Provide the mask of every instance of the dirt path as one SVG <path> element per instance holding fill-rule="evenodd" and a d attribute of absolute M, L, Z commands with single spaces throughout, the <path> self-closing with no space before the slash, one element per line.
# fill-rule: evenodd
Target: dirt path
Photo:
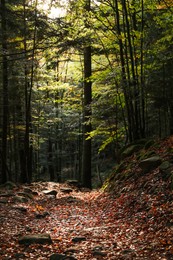
<path fill-rule="evenodd" d="M 171 224 L 169 225 L 168 220 L 173 219 L 173 213 L 167 216 L 171 206 L 155 198 L 145 195 L 142 196 L 143 200 L 137 202 L 135 194 L 123 194 L 120 198 L 116 199 L 111 196 L 100 191 L 83 192 L 73 189 L 72 191 L 64 190 L 64 185 L 53 183 L 38 183 L 28 187 L 35 195 L 26 202 L 18 202 L 14 200 L 14 195 L 4 196 L 5 191 L 1 191 L 0 210 L 0 259 L 32 259 L 39 260 L 50 259 L 51 254 L 62 254 L 72 256 L 68 259 L 93 259 L 129 259 L 146 259 L 161 260 L 173 259 L 173 248 L 172 244 L 173 234 L 173 230 Z M 50 234 L 53 244 L 32 244 L 28 246 L 19 244 L 19 238 L 28 234 L 41 234 L 44 233 Z M 21 187 L 13 189 L 13 193 L 22 196 L 26 195 L 27 191 L 26 187 Z M 45 193 L 52 190 L 57 191 L 56 197 Z"/>

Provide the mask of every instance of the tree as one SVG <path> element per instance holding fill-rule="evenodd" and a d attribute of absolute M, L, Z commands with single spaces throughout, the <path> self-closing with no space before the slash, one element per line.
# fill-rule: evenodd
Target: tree
<path fill-rule="evenodd" d="M 158 1 L 143 0 L 137 1 L 132 0 L 92 1 L 87 0 L 69 1 L 66 15 L 53 19 L 38 9 L 37 1 L 13 0 L 7 5 L 5 1 L 1 0 L 1 45 L 3 50 L 0 57 L 1 75 L 0 79 L 1 101 L 0 138 L 1 176 L 1 181 L 12 179 L 16 181 L 29 182 L 33 179 L 42 178 L 42 172 L 52 180 L 64 180 L 71 177 L 81 179 L 84 186 L 91 188 L 92 184 L 91 180 L 97 169 L 101 158 L 105 160 L 110 157 L 115 157 L 119 149 L 128 142 L 132 142 L 144 137 L 163 136 L 173 132 L 172 77 L 172 5 L 167 1 L 163 4 L 158 5 Z M 58 2 L 51 2 L 55 6 L 59 6 Z"/>
<path fill-rule="evenodd" d="M 23 22 L 24 26 L 23 30 L 24 34 L 23 36 L 24 56 L 25 62 L 24 71 L 24 75 L 25 97 L 25 128 L 24 143 L 24 147 L 23 152 L 21 149 L 21 178 L 22 182 L 31 182 L 32 178 L 32 141 L 30 137 L 31 131 L 32 133 L 31 110 L 31 100 L 33 86 L 34 74 L 35 50 L 36 52 L 36 35 L 37 29 L 36 25 L 37 21 L 37 4 L 38 6 L 37 0 L 35 2 L 33 14 L 33 24 L 31 30 L 33 30 L 32 37 L 33 39 L 31 43 L 30 41 L 30 45 L 32 45 L 31 50 L 30 61 L 31 65 L 30 66 L 30 70 L 28 70 L 28 56 L 27 54 L 28 50 L 27 27 L 27 19 L 26 6 L 26 2 L 27 1 L 23 0 Z"/>
<path fill-rule="evenodd" d="M 2 47 L 2 107 L 3 111 L 2 116 L 3 114 L 2 123 L 2 144 L 0 152 L 0 159 L 2 164 L 1 173 L 1 182 L 3 183 L 7 181 L 10 178 L 8 169 L 7 156 L 7 146 L 8 126 L 9 109 L 8 96 L 8 66 L 7 55 L 8 51 L 7 44 L 7 28 L 6 21 L 7 9 L 6 5 L 5 0 L 1 0 L 1 27 Z"/>
<path fill-rule="evenodd" d="M 88 138 L 91 131 L 91 110 L 92 92 L 91 88 L 92 84 L 91 79 L 92 72 L 91 65 L 91 44 L 90 42 L 86 42 L 84 48 L 84 102 L 83 106 L 84 110 L 84 116 L 83 114 L 84 119 L 83 126 L 83 135 L 84 133 L 83 139 L 84 137 L 83 144 L 83 165 L 82 163 L 83 171 L 83 185 L 88 188 L 91 188 L 92 184 L 91 183 L 91 138 Z M 84 11 L 86 16 L 86 20 L 85 22 L 86 28 L 90 28 L 88 23 L 87 18 L 89 16 L 90 8 L 90 4 L 91 6 L 90 0 L 86 0 L 85 2 Z"/>

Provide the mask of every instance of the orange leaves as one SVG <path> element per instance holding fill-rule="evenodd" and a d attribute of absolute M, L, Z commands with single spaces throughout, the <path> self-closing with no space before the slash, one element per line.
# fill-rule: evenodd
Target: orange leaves
<path fill-rule="evenodd" d="M 159 242 L 163 245 L 165 246 L 172 245 L 172 244 L 171 240 L 163 239 L 162 238 Z"/>
<path fill-rule="evenodd" d="M 30 211 L 33 212 L 40 212 L 44 211 L 44 207 L 40 205 L 37 205 L 37 204 L 33 206 L 30 206 Z"/>
<path fill-rule="evenodd" d="M 40 205 L 36 205 L 36 210 L 39 211 L 43 211 L 45 209 Z"/>

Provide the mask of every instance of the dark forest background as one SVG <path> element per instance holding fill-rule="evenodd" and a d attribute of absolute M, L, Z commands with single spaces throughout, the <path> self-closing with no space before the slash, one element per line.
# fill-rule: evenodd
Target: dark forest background
<path fill-rule="evenodd" d="M 158 138 L 162 138 L 173 134 L 173 6 L 172 1 L 144 0 L 110 0 L 102 1 L 78 0 L 65 2 L 59 1 L 50 1 L 47 11 L 43 8 L 44 0 L 0 0 L 0 183 L 11 181 L 25 183 L 41 180 L 46 180 L 62 182 L 68 179 L 76 179 L 86 187 L 99 187 L 110 173 L 112 166 L 120 162 L 122 149 L 131 143 Z M 58 16 L 51 16 L 51 8 L 62 8 Z"/>

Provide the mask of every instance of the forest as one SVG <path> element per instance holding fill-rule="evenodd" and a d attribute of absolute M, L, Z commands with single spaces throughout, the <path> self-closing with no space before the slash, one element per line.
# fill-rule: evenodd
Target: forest
<path fill-rule="evenodd" d="M 0 259 L 5 260 L 13 259 L 56 260 L 169 260 L 173 259 L 173 78 L 173 0 L 167 0 L 0 0 Z"/>
<path fill-rule="evenodd" d="M 173 10 L 172 1 L 144 0 L 105 0 L 54 1 L 32 0 L 1 0 L 0 60 L 0 184 L 9 181 L 24 183 L 40 180 L 46 180 L 62 182 L 68 179 L 76 179 L 85 187 L 89 188 L 101 186 L 108 175 L 113 165 L 119 162 L 122 149 L 128 145 L 142 139 L 162 138 L 173 134 L 173 116 L 172 65 L 173 61 L 172 50 Z"/>

